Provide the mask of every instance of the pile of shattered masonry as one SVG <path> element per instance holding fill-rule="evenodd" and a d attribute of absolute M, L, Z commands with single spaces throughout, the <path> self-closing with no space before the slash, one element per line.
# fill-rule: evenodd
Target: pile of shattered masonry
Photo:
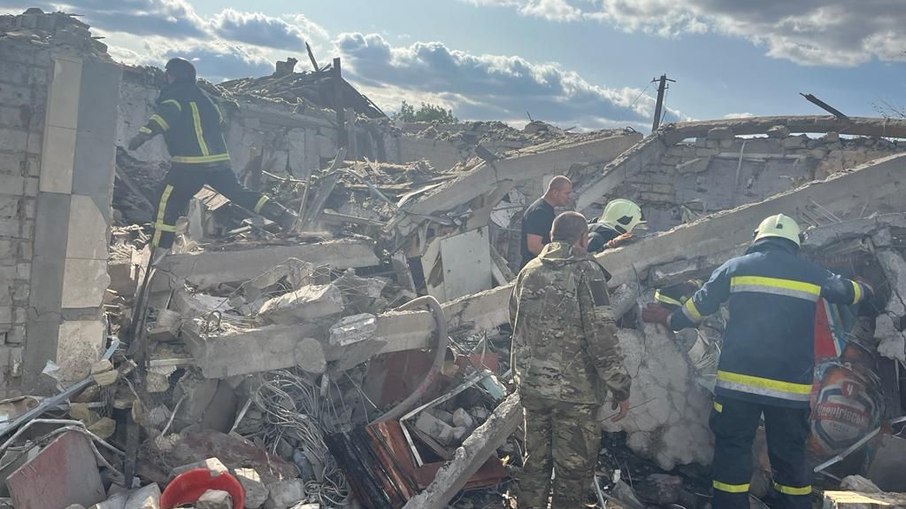
<path fill-rule="evenodd" d="M 443 140 L 474 150 L 475 156 L 442 171 L 423 161 L 401 164 L 339 154 L 306 174 L 270 170 L 274 163 L 261 156 L 236 171 L 247 185 L 261 189 L 301 215 L 295 233 L 285 234 L 205 188 L 195 196 L 172 254 L 149 269 L 152 202 L 164 167 L 140 161 L 119 147 L 107 295 L 110 347 L 84 380 L 57 388 L 53 397 L 24 396 L 0 402 L 0 496 L 17 507 L 172 508 L 511 508 L 511 479 L 523 464 L 522 410 L 510 380 L 508 324 L 495 317 L 492 328 L 476 322 L 504 307 L 516 255 L 500 240 L 518 224 L 518 210 L 492 244 L 499 288 L 440 305 L 426 287 L 442 276 L 406 253 L 393 225 L 417 219 L 432 226 L 413 228 L 410 239 L 452 232 L 466 225 L 470 213 L 485 207 L 477 192 L 433 215 L 406 208 L 439 188 L 482 171 L 509 172 L 506 159 L 608 142 L 611 133 L 573 133 L 536 121 L 519 130 L 497 123 L 394 126 L 370 100 L 346 85 L 340 92 L 357 115 L 428 140 Z M 809 447 L 818 499 L 828 507 L 906 507 L 906 439 L 902 438 L 906 389 L 906 214 L 899 211 L 870 214 L 862 203 L 846 205 L 851 193 L 842 179 L 828 179 L 822 188 L 805 186 L 762 204 L 720 212 L 698 209 L 680 228 L 642 238 L 601 260 L 615 275 L 612 297 L 622 347 L 633 382 L 630 416 L 617 425 L 600 416 L 605 432 L 592 489 L 600 508 L 708 508 L 711 438 L 707 424 L 727 310 L 708 318 L 699 329 L 672 333 L 638 320 L 638 308 L 653 300 L 654 289 L 682 298 L 744 242 L 708 242 L 713 235 L 749 228 L 774 204 L 810 200 L 809 240 L 802 254 L 844 275 L 864 277 L 878 289 L 880 307 L 869 314 L 822 302 L 816 320 L 816 377 Z M 272 76 L 204 86 L 223 103 L 254 97 L 291 109 L 329 107 L 335 94 L 327 67 L 296 73 L 291 58 Z M 722 126 L 686 148 L 697 158 L 675 166 L 682 171 L 723 158 L 734 142 Z M 755 443 L 751 506 L 764 508 L 772 490 L 763 429 Z M 615 168 L 662 146 L 660 137 L 678 128 L 667 126 L 613 160 Z M 592 153 L 576 156 L 579 175 L 602 169 L 580 164 Z M 764 172 L 782 157 L 756 155 Z M 79 500 L 50 500 L 56 486 Z M 738 183 L 744 156 L 731 160 Z M 83 30 L 79 22 L 65 16 L 71 31 Z M 52 380 L 56 367 L 50 362 L 43 373 Z M 783 144 L 810 143 L 788 135 Z M 626 266 L 646 268 L 630 277 Z M 825 144 L 865 143 L 835 139 Z M 875 178 L 869 165 L 861 178 Z"/>

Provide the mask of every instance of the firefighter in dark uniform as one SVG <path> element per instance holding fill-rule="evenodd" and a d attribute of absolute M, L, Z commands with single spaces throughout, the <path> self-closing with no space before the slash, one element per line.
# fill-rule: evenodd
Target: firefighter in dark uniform
<path fill-rule="evenodd" d="M 748 493 L 752 470 L 752 445 L 756 430 L 763 415 L 775 489 L 784 508 L 810 508 L 811 478 L 806 459 L 806 441 L 809 434 L 809 399 L 812 388 L 814 365 L 814 325 L 817 299 L 821 297 L 833 303 L 857 304 L 870 297 L 873 290 L 867 284 L 842 278 L 798 256 L 801 240 L 799 227 L 791 217 L 779 214 L 764 219 L 755 232 L 755 240 L 745 255 L 733 258 L 714 271 L 710 279 L 678 310 L 671 312 L 657 304 L 650 304 L 643 312 L 643 321 L 668 325 L 673 331 L 695 326 L 705 316 L 716 312 L 724 301 L 728 301 L 730 316 L 724 335 L 710 424 L 715 437 L 715 449 L 712 470 L 714 509 L 748 507 Z"/>
<path fill-rule="evenodd" d="M 589 224 L 589 237 L 588 252 L 597 253 L 620 246 L 632 239 L 632 232 L 637 226 L 644 225 L 641 208 L 634 202 L 624 199 L 615 199 L 608 203 L 599 219 Z"/>
<path fill-rule="evenodd" d="M 164 179 L 155 215 L 152 246 L 168 251 L 174 240 L 177 219 L 186 213 L 190 200 L 204 185 L 208 185 L 239 206 L 277 222 L 284 229 L 291 228 L 296 218 L 295 214 L 262 194 L 248 189 L 240 184 L 231 167 L 222 127 L 224 119 L 219 106 L 202 90 L 196 85 L 196 70 L 189 61 L 174 57 L 166 65 L 166 76 L 168 83 L 162 90 L 156 104 L 156 112 L 129 143 L 129 150 L 135 150 L 156 135 L 163 134 L 171 159 L 171 166 Z"/>

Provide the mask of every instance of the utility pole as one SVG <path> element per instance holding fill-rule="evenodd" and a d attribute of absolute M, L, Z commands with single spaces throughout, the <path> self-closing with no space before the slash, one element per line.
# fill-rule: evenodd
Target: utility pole
<path fill-rule="evenodd" d="M 651 82 L 659 82 L 657 99 L 652 128 L 652 134 L 658 129 L 661 119 L 665 93 L 667 89 L 667 82 L 677 82 L 672 79 L 668 79 L 665 73 L 658 78 L 654 78 Z"/>

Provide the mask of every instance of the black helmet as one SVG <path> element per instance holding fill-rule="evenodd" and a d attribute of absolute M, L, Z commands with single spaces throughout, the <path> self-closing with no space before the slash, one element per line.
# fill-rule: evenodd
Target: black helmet
<path fill-rule="evenodd" d="M 193 64 L 187 60 L 180 58 L 172 58 L 167 63 L 165 67 L 167 73 L 173 78 L 174 82 L 188 81 L 194 83 L 196 80 L 196 70 Z"/>

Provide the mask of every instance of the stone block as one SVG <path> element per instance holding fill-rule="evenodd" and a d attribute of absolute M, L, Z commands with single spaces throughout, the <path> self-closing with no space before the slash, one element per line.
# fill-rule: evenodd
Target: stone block
<path fill-rule="evenodd" d="M 707 170 L 710 163 L 710 157 L 698 157 L 680 164 L 676 165 L 676 171 L 682 174 L 695 173 L 701 173 Z"/>
<path fill-rule="evenodd" d="M 234 470 L 233 474 L 242 486 L 245 493 L 245 509 L 258 509 L 265 503 L 270 492 L 261 480 L 260 476 L 256 470 L 252 468 L 238 468 Z"/>
<path fill-rule="evenodd" d="M 799 149 L 806 148 L 808 141 L 808 137 L 804 135 L 799 136 L 792 136 L 782 139 L 782 146 L 786 149 Z"/>
<path fill-rule="evenodd" d="M 12 106 L 0 106 L 0 126 L 7 128 L 21 129 L 26 131 L 30 130 L 31 110 L 30 105 Z"/>
<path fill-rule="evenodd" d="M 16 261 L 19 256 L 19 241 L 10 239 L 0 239 L 0 265 L 11 265 L 16 262 Z M 12 263 L 5 264 L 1 262 L 4 260 L 10 260 Z"/>
<path fill-rule="evenodd" d="M 110 282 L 110 278 L 107 273 L 106 260 L 78 259 L 65 259 L 62 289 L 62 308 L 93 308 L 102 306 L 104 294 Z"/>
<path fill-rule="evenodd" d="M 43 64 L 43 59 L 46 59 L 46 55 L 47 51 L 42 49 L 37 45 L 4 41 L 0 46 L 0 61 L 5 61 L 21 63 L 32 65 L 36 65 L 36 62 Z"/>
<path fill-rule="evenodd" d="M 90 196 L 96 201 L 104 216 L 108 217 L 110 213 L 109 206 L 112 195 L 115 167 L 115 150 L 114 139 L 112 135 L 106 136 L 102 133 L 90 132 L 79 129 L 76 135 L 76 142 L 73 161 L 73 176 L 72 193 Z M 109 121 L 114 123 L 115 116 Z"/>
<path fill-rule="evenodd" d="M 433 438 L 443 445 L 450 445 L 454 439 L 454 428 L 427 412 L 421 412 L 416 420 L 415 425 L 419 430 Z"/>
<path fill-rule="evenodd" d="M 265 509 L 287 509 L 304 500 L 305 494 L 304 481 L 301 479 L 289 479 L 291 480 L 279 481 L 268 485 L 269 495 L 264 505 Z"/>
<path fill-rule="evenodd" d="M 201 468 L 205 468 L 213 474 L 218 475 L 224 473 L 228 473 L 229 469 L 225 466 L 221 460 L 215 457 L 211 457 L 201 461 L 188 464 L 173 468 L 170 472 L 170 477 L 171 479 L 184 472 L 195 469 Z"/>
<path fill-rule="evenodd" d="M 42 153 L 42 169 L 40 179 L 40 191 L 70 194 L 72 189 L 73 170 L 77 133 L 75 129 L 55 126 L 48 126 L 45 131 Z"/>
<path fill-rule="evenodd" d="M 329 344 L 336 346 L 345 346 L 353 344 L 369 339 L 374 338 L 377 328 L 377 320 L 375 315 L 369 314 L 360 314 L 348 316 L 343 318 L 331 327 L 329 335 Z"/>
<path fill-rule="evenodd" d="M 711 129 L 707 133 L 707 139 L 712 140 L 723 140 L 732 139 L 734 136 L 733 130 L 728 127 L 716 127 Z"/>
<path fill-rule="evenodd" d="M 142 488 L 130 492 L 123 509 L 160 509 L 160 501 L 161 491 L 159 487 L 155 482 Z"/>
<path fill-rule="evenodd" d="M 259 315 L 274 323 L 287 325 L 309 321 L 339 313 L 344 309 L 342 294 L 335 285 L 311 285 L 266 301 L 259 310 Z"/>
<path fill-rule="evenodd" d="M 21 86 L 11 85 L 0 86 L 0 103 L 7 105 L 28 105 L 33 104 L 32 95 L 32 90 L 26 85 Z"/>
<path fill-rule="evenodd" d="M 206 490 L 195 503 L 195 509 L 232 509 L 232 500 L 228 492 L 220 490 Z"/>
<path fill-rule="evenodd" d="M 790 136 L 790 132 L 789 128 L 783 125 L 776 125 L 767 130 L 766 134 L 770 138 L 785 138 Z"/>
<path fill-rule="evenodd" d="M 459 427 L 465 427 L 463 428 L 471 429 L 475 426 L 475 422 L 473 418 L 465 409 L 460 408 L 453 411 L 453 422 L 454 426 Z"/>
<path fill-rule="evenodd" d="M 79 90 L 78 128 L 80 132 L 91 133 L 104 140 L 107 146 L 96 146 L 103 152 L 109 151 L 112 155 L 114 150 L 120 91 L 122 68 L 118 63 L 97 59 L 87 59 L 82 62 L 81 77 L 81 83 Z"/>
<path fill-rule="evenodd" d="M 819 139 L 827 143 L 838 143 L 840 139 L 839 133 L 835 132 L 828 132 L 823 136 Z"/>
<path fill-rule="evenodd" d="M 674 198 L 673 194 L 666 194 L 647 192 L 639 192 L 639 197 L 641 201 L 654 202 L 672 202 Z"/>
<path fill-rule="evenodd" d="M 23 167 L 26 156 L 25 150 L 19 150 L 21 151 L 0 152 L 0 174 L 17 175 L 24 175 Z"/>
<path fill-rule="evenodd" d="M 14 326 L 6 332 L 6 336 L 5 343 L 15 345 L 24 343 L 26 335 L 25 328 L 24 326 Z"/>
<path fill-rule="evenodd" d="M 906 494 L 902 493 L 861 493 L 846 491 L 825 491 L 823 494 L 823 502 L 822 509 L 864 509 L 887 508 L 893 509 L 906 507 Z"/>
<path fill-rule="evenodd" d="M 47 126 L 65 128 L 74 131 L 78 126 L 78 120 L 82 75 L 82 64 L 80 59 L 57 57 L 54 58 L 53 75 L 47 102 Z"/>
<path fill-rule="evenodd" d="M 69 218 L 68 239 L 66 251 L 66 258 L 73 258 L 99 260 L 107 260 L 107 242 L 108 224 L 103 214 L 99 209 L 95 201 L 88 196 L 72 195 Z"/>
<path fill-rule="evenodd" d="M 0 218 L 12 218 L 19 217 L 22 212 L 24 197 L 19 195 L 0 194 Z"/>
<path fill-rule="evenodd" d="M 105 323 L 101 320 L 78 320 L 74 321 L 63 321 L 59 326 L 59 335 L 57 340 L 56 363 L 60 366 L 63 379 L 67 381 L 75 381 L 85 377 L 89 374 L 90 366 L 98 360 L 104 348 L 106 330 Z"/>
<path fill-rule="evenodd" d="M 26 178 L 20 175 L 0 174 L 0 188 L 5 195 L 10 196 L 20 196 L 24 194 L 25 190 Z"/>

